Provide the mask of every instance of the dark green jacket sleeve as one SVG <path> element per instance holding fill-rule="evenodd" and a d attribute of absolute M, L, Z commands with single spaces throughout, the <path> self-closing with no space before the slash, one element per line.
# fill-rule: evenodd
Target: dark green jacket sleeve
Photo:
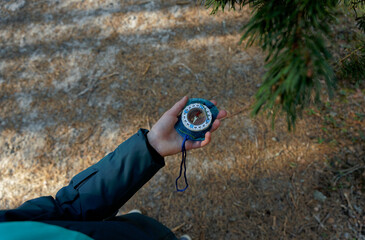
<path fill-rule="evenodd" d="M 143 186 L 147 182 L 153 177 L 158 170 L 164 166 L 164 159 L 149 144 L 146 137 L 148 130 L 140 130 L 139 132 L 120 145 L 119 147 L 92 166 L 73 177 L 69 185 L 58 191 L 55 200 L 51 197 L 43 197 L 31 200 L 26 202 L 17 209 L 0 211 L 0 221 L 29 220 L 101 220 L 109 217 L 115 212 Z"/>

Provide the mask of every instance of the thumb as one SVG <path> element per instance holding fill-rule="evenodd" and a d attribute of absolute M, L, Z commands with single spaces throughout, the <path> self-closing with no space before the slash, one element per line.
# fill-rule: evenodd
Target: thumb
<path fill-rule="evenodd" d="M 188 100 L 188 97 L 186 96 L 184 96 L 181 100 L 176 103 L 175 104 L 169 111 L 168 109 L 168 113 L 172 115 L 177 116 L 182 110 L 186 104 Z"/>

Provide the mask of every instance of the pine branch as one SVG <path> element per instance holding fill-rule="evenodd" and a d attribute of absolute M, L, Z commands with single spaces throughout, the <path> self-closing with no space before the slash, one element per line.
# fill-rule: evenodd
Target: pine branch
<path fill-rule="evenodd" d="M 258 1 L 251 5 L 254 10 L 254 14 L 248 24 L 244 27 L 245 33 L 240 41 L 247 39 L 247 45 L 249 46 L 254 42 L 258 42 L 268 53 L 266 60 L 266 64 L 267 72 L 264 76 L 264 82 L 256 94 L 256 102 L 253 107 L 252 115 L 258 114 L 261 109 L 266 110 L 274 123 L 276 114 L 282 111 L 287 114 L 288 129 L 291 129 L 295 124 L 297 116 L 301 114 L 302 109 L 310 103 L 312 92 L 315 92 L 315 100 L 319 102 L 319 95 L 322 87 L 321 80 L 325 80 L 329 95 L 332 96 L 333 88 L 335 84 L 333 71 L 329 63 L 331 57 L 324 44 L 324 39 L 329 33 L 329 29 L 328 22 L 334 18 L 332 11 L 336 5 L 335 1 L 289 1 L 267 0 L 258 2 Z"/>
<path fill-rule="evenodd" d="M 364 16 L 356 18 L 355 20 L 357 21 L 357 27 L 365 33 L 365 14 Z"/>
<path fill-rule="evenodd" d="M 252 115 L 256 115 L 263 110 L 267 111 L 273 122 L 277 113 L 282 112 L 286 113 L 289 130 L 295 126 L 296 118 L 311 101 L 313 95 L 315 101 L 319 101 L 321 89 L 326 85 L 328 96 L 333 97 L 333 90 L 336 84 L 334 72 L 330 63 L 331 55 L 328 51 L 325 43 L 330 35 L 330 24 L 335 19 L 335 10 L 341 1 L 335 0 L 308 0 L 304 1 L 299 0 L 202 0 L 207 8 L 212 8 L 212 15 L 220 9 L 224 10 L 226 8 L 233 9 L 237 6 L 242 7 L 248 3 L 252 10 L 252 17 L 242 29 L 244 32 L 239 43 L 246 42 L 246 48 L 256 42 L 267 54 L 265 61 L 267 71 L 263 78 L 263 82 L 256 95 L 256 101 L 253 107 Z M 351 53 L 339 62 L 345 67 L 344 73 L 349 74 L 353 69 L 357 76 L 364 77 L 365 55 Z M 358 16 L 357 8 L 365 6 L 365 0 L 342 0 L 346 5 L 352 8 L 355 13 L 357 25 L 365 33 L 365 15 Z"/>
<path fill-rule="evenodd" d="M 356 49 L 340 60 L 339 65 L 338 63 L 339 69 L 338 73 L 341 78 L 342 78 L 350 80 L 356 85 L 365 80 L 365 45 L 363 45 L 363 46 Z M 364 42 L 361 44 L 365 44 Z"/>
<path fill-rule="evenodd" d="M 364 7 L 365 5 L 365 0 L 356 0 L 358 1 L 352 0 L 344 0 L 344 4 L 351 7 L 355 14 L 355 19 L 357 27 L 365 33 L 365 15 L 359 16 L 358 15 L 357 9 L 360 7 Z"/>
<path fill-rule="evenodd" d="M 277 113 L 284 111 L 287 116 L 288 128 L 290 129 L 294 126 L 297 115 L 301 114 L 302 109 L 309 104 L 313 92 L 315 97 L 318 102 L 323 79 L 326 85 L 329 95 L 332 96 L 332 91 L 335 84 L 333 70 L 329 63 L 331 56 L 327 50 L 324 42 L 330 31 L 329 22 L 334 19 L 334 8 L 338 5 L 338 0 L 324 0 L 320 1 L 312 0 L 305 1 L 299 0 L 215 0 L 207 0 L 205 6 L 212 7 L 213 15 L 220 7 L 223 11 L 226 5 L 234 9 L 235 4 L 241 6 L 249 4 L 252 9 L 252 16 L 249 22 L 241 29 L 245 31 L 240 41 L 246 40 L 246 46 L 258 43 L 267 54 L 266 65 L 267 71 L 263 78 L 263 83 L 257 93 L 252 115 L 258 114 L 262 110 L 267 110 L 273 122 Z"/>
<path fill-rule="evenodd" d="M 212 8 L 212 10 L 211 14 L 214 14 L 218 12 L 220 8 L 223 12 L 227 4 L 228 6 L 228 8 L 231 9 L 235 10 L 236 6 L 242 7 L 245 5 L 255 1 L 256 0 L 200 0 L 200 3 L 204 5 L 207 8 Z"/>
<path fill-rule="evenodd" d="M 365 46 L 362 46 L 354 50 L 344 57 L 345 58 L 340 59 L 339 63 L 337 64 L 340 64 L 344 61 L 350 57 L 355 53 L 358 51 L 362 50 Z"/>

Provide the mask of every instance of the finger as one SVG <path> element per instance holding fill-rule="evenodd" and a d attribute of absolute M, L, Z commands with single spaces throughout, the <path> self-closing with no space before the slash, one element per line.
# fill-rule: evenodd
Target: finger
<path fill-rule="evenodd" d="M 217 105 L 217 101 L 213 100 L 210 100 L 210 102 L 211 102 L 215 105 Z"/>
<path fill-rule="evenodd" d="M 195 149 L 203 147 L 210 143 L 211 139 L 211 133 L 209 132 L 208 131 L 205 135 L 205 139 L 202 141 L 189 141 L 185 144 L 187 144 L 186 147 L 187 150 Z"/>
<path fill-rule="evenodd" d="M 212 133 L 216 130 L 217 130 L 220 125 L 221 122 L 217 119 L 213 122 L 213 123 L 212 127 L 210 131 Z"/>
<path fill-rule="evenodd" d="M 188 100 L 188 97 L 186 96 L 184 96 L 181 100 L 176 103 L 175 104 L 170 110 L 168 110 L 169 113 L 175 116 L 177 116 L 182 110 L 186 104 Z"/>
<path fill-rule="evenodd" d="M 211 133 L 209 132 L 208 131 L 205 135 L 205 140 L 202 141 L 200 147 L 203 147 L 209 144 L 211 140 Z"/>
<path fill-rule="evenodd" d="M 227 116 L 227 112 L 225 110 L 221 110 L 221 112 L 220 110 L 217 116 L 217 119 L 221 119 Z"/>

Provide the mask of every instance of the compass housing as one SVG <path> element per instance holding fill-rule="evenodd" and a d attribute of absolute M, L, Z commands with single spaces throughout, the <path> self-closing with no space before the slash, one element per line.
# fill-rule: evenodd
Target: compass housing
<path fill-rule="evenodd" d="M 175 126 L 176 131 L 183 137 L 187 136 L 189 140 L 196 141 L 201 141 L 205 139 L 205 133 L 211 129 L 212 125 L 218 114 L 218 110 L 213 103 L 207 100 L 198 98 L 191 98 L 187 103 L 182 112 L 178 117 L 178 120 Z"/>

